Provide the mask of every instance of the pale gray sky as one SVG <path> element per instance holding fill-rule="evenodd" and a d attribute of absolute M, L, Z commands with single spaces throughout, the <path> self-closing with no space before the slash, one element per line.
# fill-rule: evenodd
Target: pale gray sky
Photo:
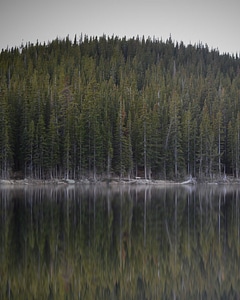
<path fill-rule="evenodd" d="M 65 0 L 1 0 L 0 7 L 0 52 L 2 48 L 19 46 L 30 42 L 35 44 L 37 40 L 41 43 L 51 41 L 57 37 L 63 38 L 68 35 L 72 40 L 75 34 L 79 37 L 81 33 L 89 36 L 114 35 L 119 37 L 148 36 L 165 40 L 171 35 L 174 41 L 194 44 L 200 42 L 205 45 L 208 44 L 209 48 L 218 48 L 221 53 L 226 52 L 235 54 L 240 52 L 240 38 L 239 34 L 240 24 L 240 19 L 239 15 L 240 7 L 240 0 L 177 0 Z"/>

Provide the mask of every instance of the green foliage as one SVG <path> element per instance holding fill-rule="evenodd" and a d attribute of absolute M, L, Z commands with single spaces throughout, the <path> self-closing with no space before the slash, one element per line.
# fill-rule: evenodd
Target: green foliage
<path fill-rule="evenodd" d="M 0 176 L 3 177 L 8 177 L 12 162 L 11 140 L 10 120 L 10 116 L 9 105 L 7 97 L 7 88 L 3 81 L 0 87 L 0 140 Z"/>
<path fill-rule="evenodd" d="M 60 176 L 78 178 L 91 175 L 95 180 L 98 176 L 116 174 L 120 176 L 165 177 L 177 178 L 190 173 L 194 176 L 212 176 L 226 172 L 239 177 L 240 160 L 239 149 L 240 140 L 239 127 L 239 98 L 240 86 L 239 59 L 229 55 L 221 55 L 215 50 L 209 51 L 208 46 L 174 44 L 170 37 L 166 42 L 155 40 L 135 38 L 130 39 L 104 36 L 99 38 L 85 37 L 78 42 L 75 38 L 73 45 L 69 38 L 61 40 L 57 39 L 46 45 L 29 44 L 22 48 L 2 51 L 0 57 L 0 163 L 1 177 L 10 177 L 12 171 L 21 171 L 25 176 L 46 178 Z"/>

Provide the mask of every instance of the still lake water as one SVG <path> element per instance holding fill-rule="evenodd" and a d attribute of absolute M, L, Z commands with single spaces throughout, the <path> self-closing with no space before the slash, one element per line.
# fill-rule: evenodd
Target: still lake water
<path fill-rule="evenodd" d="M 29 187 L 0 187 L 0 299 L 237 299 L 240 294 L 240 187 L 220 186 L 189 186 L 167 187 L 143 186 L 121 186 L 111 187 L 97 185 L 91 186 Z"/>

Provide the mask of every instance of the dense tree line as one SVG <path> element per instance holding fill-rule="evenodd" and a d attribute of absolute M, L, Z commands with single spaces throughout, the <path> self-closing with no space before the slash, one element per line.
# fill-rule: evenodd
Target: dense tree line
<path fill-rule="evenodd" d="M 138 37 L 129 39 L 103 36 L 98 38 L 83 36 L 72 41 L 67 37 L 62 40 L 57 39 L 47 44 L 28 44 L 19 48 L 2 50 L 0 58 L 0 175 L 3 179 L 11 176 L 17 171 L 26 176 L 37 178 L 66 177 L 78 179 L 87 176 L 95 179 L 101 176 L 139 176 L 147 178 L 177 178 L 190 174 L 202 178 L 225 173 L 240 177 L 240 61 L 238 57 L 222 54 L 203 45 L 190 45 L 186 46 L 182 43 L 174 43 L 170 37 L 167 41 L 147 39 Z"/>

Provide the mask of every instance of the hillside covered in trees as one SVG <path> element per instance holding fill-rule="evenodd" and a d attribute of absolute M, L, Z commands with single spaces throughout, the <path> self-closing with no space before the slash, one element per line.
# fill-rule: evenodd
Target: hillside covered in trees
<path fill-rule="evenodd" d="M 25 177 L 38 178 L 70 178 L 79 179 L 87 177 L 95 178 L 117 176 L 121 177 L 170 178 L 176 179 L 190 174 L 199 178 L 207 178 L 217 175 L 229 174 L 240 177 L 240 58 L 226 54 L 220 55 L 217 50 L 209 50 L 207 45 L 187 45 L 172 42 L 171 37 L 166 41 L 147 39 L 137 37 L 130 39 L 104 36 L 96 38 L 86 36 L 72 42 L 68 37 L 63 40 L 56 39 L 48 44 L 28 44 L 19 48 L 2 50 L 0 57 L 0 178 L 8 178 L 17 173 Z"/>

